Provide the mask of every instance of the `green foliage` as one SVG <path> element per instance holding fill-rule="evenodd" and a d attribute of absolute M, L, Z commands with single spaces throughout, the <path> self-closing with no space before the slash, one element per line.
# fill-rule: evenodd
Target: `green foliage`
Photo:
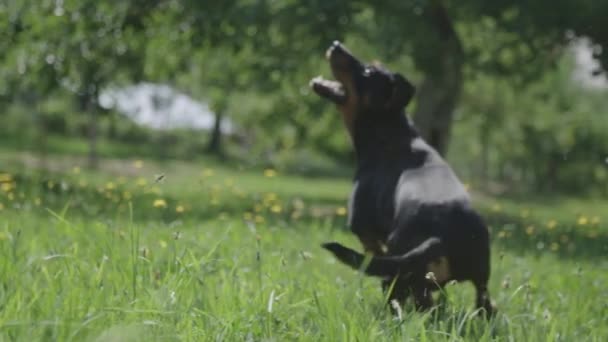
<path fill-rule="evenodd" d="M 378 4 L 360 1 L 221 1 L 131 0 L 118 3 L 103 1 L 51 1 L 31 2 L 18 0 L 0 4 L 0 18 L 10 24 L 0 28 L 0 73 L 0 101 L 11 105 L 1 115 L 13 110 L 21 117 L 6 126 L 18 127 L 23 124 L 43 133 L 26 135 L 42 141 L 46 133 L 83 136 L 84 124 L 71 113 L 100 111 L 96 104 L 99 91 L 110 86 L 136 83 L 143 80 L 170 84 L 197 99 L 207 101 L 212 109 L 237 124 L 237 135 L 227 140 L 230 155 L 280 167 L 297 163 L 302 156 L 313 155 L 343 163 L 352 161 L 351 149 L 336 109 L 312 95 L 307 85 L 312 75 L 330 74 L 322 53 L 333 39 L 343 40 L 366 60 L 376 59 L 403 73 L 419 86 L 428 75 L 443 70 L 438 64 L 444 54 L 453 52 L 438 47 L 451 24 L 463 50 L 464 93 L 458 106 L 450 157 L 461 173 L 489 180 L 520 184 L 522 188 L 604 193 L 606 168 L 600 164 L 606 152 L 602 114 L 605 107 L 603 96 L 570 85 L 566 43 L 577 35 L 588 35 L 596 44 L 603 44 L 608 36 L 602 23 L 606 5 L 599 1 L 514 3 L 510 1 L 385 1 Z M 173 142 L 160 134 L 122 127 L 123 120 L 91 117 L 92 122 L 102 123 L 97 129 L 106 139 L 141 143 L 153 141 Z M 195 137 L 196 142 L 181 150 L 194 154 L 203 150 L 201 138 Z M 48 101 L 67 103 L 59 110 L 47 108 Z M 435 16 L 437 8 L 445 9 L 446 17 Z M 107 130 L 105 121 L 121 123 Z M 604 62 L 607 54 L 598 52 L 597 57 Z M 419 100 L 409 107 L 413 112 Z M 172 153 L 161 151 L 164 157 Z"/>

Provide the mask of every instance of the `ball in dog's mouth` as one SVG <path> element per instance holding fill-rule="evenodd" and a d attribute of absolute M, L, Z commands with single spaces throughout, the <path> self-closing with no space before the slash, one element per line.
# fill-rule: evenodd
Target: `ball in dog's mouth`
<path fill-rule="evenodd" d="M 343 86 L 340 82 L 332 80 L 327 80 L 320 76 L 317 76 L 310 81 L 310 85 L 313 90 L 320 96 L 328 99 L 333 102 L 337 104 L 341 104 L 345 102 L 347 97 L 346 93 Z"/>

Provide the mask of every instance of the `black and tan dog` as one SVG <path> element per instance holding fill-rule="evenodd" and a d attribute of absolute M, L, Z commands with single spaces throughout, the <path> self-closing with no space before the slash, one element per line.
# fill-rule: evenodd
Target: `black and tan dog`
<path fill-rule="evenodd" d="M 490 257 L 489 232 L 482 219 L 472 207 L 467 192 L 448 164 L 419 135 L 403 111 L 416 90 L 404 77 L 376 65 L 366 65 L 353 56 L 341 43 L 335 41 L 326 53 L 336 82 L 318 77 L 311 81 L 311 86 L 318 95 L 335 103 L 341 113 L 354 145 L 357 161 L 354 187 L 349 204 L 349 227 L 358 236 L 366 252 L 373 254 L 368 264 L 364 264 L 365 256 L 338 243 L 327 243 L 322 246 L 330 251 L 341 261 L 354 268 L 364 268 L 365 273 L 383 278 L 383 289 L 393 289 L 387 298 L 402 302 L 412 293 L 417 309 L 429 309 L 433 304 L 431 292 L 451 281 L 472 281 L 476 289 L 476 305 L 490 315 L 494 311 L 487 288 L 490 272 Z"/>

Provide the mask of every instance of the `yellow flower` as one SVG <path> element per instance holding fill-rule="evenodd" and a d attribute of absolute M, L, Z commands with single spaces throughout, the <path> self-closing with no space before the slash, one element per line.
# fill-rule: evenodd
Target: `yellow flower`
<path fill-rule="evenodd" d="M 185 209 L 182 205 L 178 205 L 175 210 L 176 210 L 177 213 L 182 213 L 186 210 Z"/>
<path fill-rule="evenodd" d="M 499 204 L 494 204 L 492 208 L 492 210 L 496 212 L 500 212 L 502 209 L 501 205 Z"/>
<path fill-rule="evenodd" d="M 256 215 L 255 218 L 255 222 L 258 223 L 263 223 L 265 221 L 264 217 L 260 216 L 261 215 Z"/>
<path fill-rule="evenodd" d="M 546 227 L 550 230 L 554 229 L 557 225 L 557 221 L 552 219 L 553 220 L 549 220 L 546 224 Z"/>
<path fill-rule="evenodd" d="M 76 166 L 74 168 L 73 166 L 72 172 L 75 174 L 79 174 L 81 171 L 80 167 Z"/>
<path fill-rule="evenodd" d="M 147 180 L 145 178 L 139 177 L 136 181 L 136 185 L 137 185 L 142 187 L 147 185 Z"/>
<path fill-rule="evenodd" d="M 499 238 L 503 238 L 506 237 L 506 232 L 503 230 L 501 230 L 498 235 Z"/>
<path fill-rule="evenodd" d="M 274 177 L 277 175 L 276 171 L 273 169 L 268 168 L 270 169 L 264 169 L 264 176 L 269 178 Z"/>
<path fill-rule="evenodd" d="M 527 235 L 531 235 L 534 234 L 535 228 L 533 225 L 526 227 L 526 233 Z"/>
<path fill-rule="evenodd" d="M 271 211 L 274 213 L 280 213 L 282 211 L 282 207 L 280 205 L 276 204 L 274 204 L 273 206 L 272 204 Z"/>
<path fill-rule="evenodd" d="M 133 166 L 137 169 L 141 169 L 142 168 L 144 164 L 142 160 L 137 160 L 133 162 Z"/>
<path fill-rule="evenodd" d="M 598 216 L 594 216 L 591 220 L 591 224 L 596 225 L 600 223 L 600 218 Z"/>
<path fill-rule="evenodd" d="M 164 249 L 167 248 L 167 242 L 163 240 L 159 240 L 159 243 L 160 247 Z"/>
<path fill-rule="evenodd" d="M 523 209 L 525 210 L 522 210 L 520 214 L 522 218 L 526 218 L 528 217 L 530 213 L 528 209 Z"/>
<path fill-rule="evenodd" d="M 582 226 L 587 225 L 589 221 L 587 217 L 583 215 L 584 216 L 580 216 L 577 221 L 577 224 Z"/>
<path fill-rule="evenodd" d="M 116 185 L 112 182 L 108 182 L 107 184 L 106 182 L 105 188 L 108 190 L 112 190 L 116 188 Z"/>
<path fill-rule="evenodd" d="M 12 180 L 12 176 L 10 174 L 6 173 L 0 173 L 0 182 L 11 182 Z"/>
<path fill-rule="evenodd" d="M 130 192 L 126 191 L 124 191 L 123 194 L 123 198 L 126 200 L 128 200 L 132 198 L 132 196 Z"/>
<path fill-rule="evenodd" d="M 87 187 L 88 183 L 84 180 L 80 180 L 79 182 L 79 186 L 82 188 L 83 188 Z"/>
<path fill-rule="evenodd" d="M 302 216 L 302 212 L 298 210 L 292 212 L 291 217 L 293 220 L 297 220 Z"/>
<path fill-rule="evenodd" d="M 344 207 L 338 207 L 336 210 L 336 214 L 339 216 L 345 216 L 347 213 L 347 209 Z"/>
<path fill-rule="evenodd" d="M 253 214 L 250 212 L 246 212 L 243 214 L 243 218 L 246 220 L 251 221 L 253 218 Z"/>
<path fill-rule="evenodd" d="M 202 175 L 204 177 L 212 177 L 214 174 L 214 170 L 212 169 L 207 168 L 203 170 Z"/>
<path fill-rule="evenodd" d="M 167 204 L 165 200 L 163 199 L 157 199 L 153 201 L 153 206 L 157 208 L 166 208 L 167 206 Z"/>
<path fill-rule="evenodd" d="M 276 200 L 277 199 L 277 195 L 274 193 L 266 193 L 264 197 L 264 201 L 266 201 L 271 202 Z"/>
<path fill-rule="evenodd" d="M 6 182 L 1 184 L 1 189 L 5 192 L 7 193 L 14 189 L 14 183 L 12 182 Z"/>

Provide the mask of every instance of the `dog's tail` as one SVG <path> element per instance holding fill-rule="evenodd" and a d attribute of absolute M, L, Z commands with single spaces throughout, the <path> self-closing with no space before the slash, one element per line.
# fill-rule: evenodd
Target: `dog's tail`
<path fill-rule="evenodd" d="M 391 256 L 374 256 L 368 257 L 336 242 L 325 243 L 321 246 L 333 253 L 340 261 L 353 268 L 358 270 L 362 270 L 368 275 L 386 278 L 415 271 L 418 267 L 424 269 L 428 263 L 445 255 L 441 240 L 433 237 L 426 240 L 416 247 L 403 255 Z"/>

